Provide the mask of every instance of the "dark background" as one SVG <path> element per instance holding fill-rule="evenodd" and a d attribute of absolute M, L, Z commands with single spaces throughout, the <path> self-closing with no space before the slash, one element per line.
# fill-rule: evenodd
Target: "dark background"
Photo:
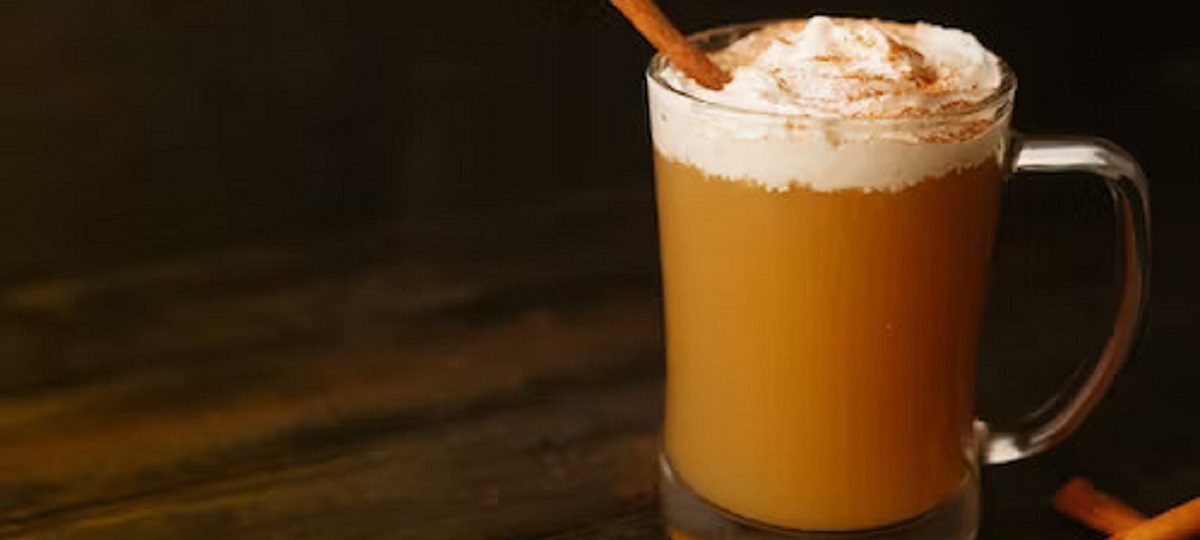
<path fill-rule="evenodd" d="M 652 51 L 603 0 L 456 1 L 444 2 L 289 0 L 187 2 L 159 0 L 93 1 L 17 0 L 0 6 L 0 288 L 94 275 L 164 259 L 236 249 L 269 251 L 391 224 L 418 231 L 457 230 L 444 245 L 424 252 L 490 260 L 513 244 L 536 253 L 518 260 L 539 262 L 538 241 L 517 238 L 548 223 L 558 232 L 547 249 L 579 251 L 619 244 L 623 252 L 609 261 L 573 260 L 614 267 L 646 297 L 656 285 L 650 149 L 641 74 Z M 995 537 L 1086 537 L 1086 532 L 1048 513 L 1044 499 L 1068 474 L 1086 474 L 1147 510 L 1161 509 L 1195 495 L 1200 482 L 1200 440 L 1193 389 L 1200 380 L 1200 256 L 1195 143 L 1200 111 L 1200 32 L 1169 2 L 1087 2 L 1062 0 L 958 1 L 661 0 L 661 5 L 687 32 L 733 22 L 823 13 L 926 21 L 968 29 L 1012 66 L 1020 80 L 1014 125 L 1026 132 L 1092 134 L 1115 140 L 1139 158 L 1150 178 L 1154 221 L 1154 274 L 1150 322 L 1137 356 L 1081 433 L 1048 457 L 986 472 L 985 522 Z M 1008 194 L 981 378 L 982 410 L 1010 420 L 1039 402 L 1081 357 L 1099 352 L 1112 297 L 1072 285 L 1092 278 L 1104 289 L 1111 279 L 1111 213 L 1102 188 L 1068 177 L 1059 183 L 1014 182 Z M 50 367 L 37 355 L 0 363 L 11 396 L 68 386 L 74 376 L 109 369 L 84 343 L 77 364 Z M 613 220 L 629 225 L 600 233 L 535 209 L 558 207 L 564 201 L 625 201 Z M 533 280 L 525 292 L 506 292 L 489 310 L 513 297 L 532 305 L 574 305 L 554 291 L 583 296 L 577 286 L 544 290 Z M 103 318 L 140 329 L 138 315 L 109 298 Z M 338 248 L 308 254 L 335 268 Z M 53 345 L 60 323 L 51 321 L 44 339 Z M 213 320 L 238 320 L 213 307 Z M 166 358 L 148 353 L 146 364 Z M 168 289 L 162 305 L 176 301 Z"/>
<path fill-rule="evenodd" d="M 397 217 L 412 208 L 439 205 L 502 213 L 502 200 L 539 198 L 555 190 L 651 184 L 641 74 L 651 50 L 605 1 L 561 0 L 422 2 L 336 2 L 328 0 L 177 2 L 154 0 L 103 2 L 44 0 L 0 4 L 0 43 L 6 75 L 0 90 L 0 205 L 0 279 L 78 271 L 160 253 Z M 968 29 L 1011 64 L 1021 79 L 1015 125 L 1030 132 L 1087 133 L 1115 139 L 1141 158 L 1154 184 L 1156 219 L 1190 219 L 1197 187 L 1190 169 L 1194 127 L 1200 120 L 1200 37 L 1167 2 L 848 0 L 842 2 L 666 0 L 661 5 L 686 31 L 753 19 L 827 13 L 929 21 Z"/>

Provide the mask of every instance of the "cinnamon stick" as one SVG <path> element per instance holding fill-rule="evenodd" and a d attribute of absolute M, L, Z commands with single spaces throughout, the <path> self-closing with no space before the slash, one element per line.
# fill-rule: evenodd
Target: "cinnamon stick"
<path fill-rule="evenodd" d="M 647 40 L 675 66 L 704 87 L 715 90 L 723 88 L 731 79 L 729 73 L 719 67 L 703 52 L 691 44 L 663 13 L 652 0 L 610 0 Z"/>
<path fill-rule="evenodd" d="M 1053 504 L 1056 509 L 1093 529 L 1111 534 L 1119 534 L 1130 530 L 1147 520 L 1146 516 L 1108 495 L 1095 490 L 1091 482 L 1081 477 L 1074 477 L 1055 493 Z"/>
<path fill-rule="evenodd" d="M 1188 502 L 1156 516 L 1144 522 L 1125 532 L 1111 536 L 1108 540 L 1184 540 L 1200 534 L 1200 496 Z"/>

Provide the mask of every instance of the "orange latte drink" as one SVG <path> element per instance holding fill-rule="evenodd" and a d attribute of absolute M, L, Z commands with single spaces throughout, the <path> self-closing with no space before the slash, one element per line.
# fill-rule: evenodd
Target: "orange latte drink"
<path fill-rule="evenodd" d="M 721 92 L 700 88 L 667 65 L 652 67 L 649 86 L 659 213 L 668 370 L 663 451 L 675 476 L 704 501 L 743 518 L 789 529 L 833 531 L 866 529 L 904 522 L 934 508 L 960 491 L 972 472 L 975 361 L 1006 152 L 1008 109 L 988 101 L 1000 84 L 1000 62 L 968 34 L 933 26 L 815 18 L 767 25 L 714 53 L 714 60 L 735 75 Z"/>

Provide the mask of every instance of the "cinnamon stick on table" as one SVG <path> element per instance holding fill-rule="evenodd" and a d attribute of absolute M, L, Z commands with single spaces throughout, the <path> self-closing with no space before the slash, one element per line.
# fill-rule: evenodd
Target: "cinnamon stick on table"
<path fill-rule="evenodd" d="M 1111 536 L 1108 540 L 1184 540 L 1200 534 L 1200 496 L 1150 519 L 1125 532 Z"/>
<path fill-rule="evenodd" d="M 1149 519 L 1139 512 L 1127 506 L 1115 498 L 1095 490 L 1091 483 L 1085 479 L 1077 477 L 1072 479 L 1055 494 L 1054 507 L 1063 513 L 1094 529 L 1111 534 L 1108 540 L 1184 540 L 1200 534 L 1200 497 Z"/>
<path fill-rule="evenodd" d="M 1054 507 L 1062 513 L 1093 529 L 1111 534 L 1118 534 L 1129 530 L 1147 520 L 1146 516 L 1112 497 L 1095 490 L 1091 482 L 1081 477 L 1074 477 L 1058 490 L 1054 499 Z"/>

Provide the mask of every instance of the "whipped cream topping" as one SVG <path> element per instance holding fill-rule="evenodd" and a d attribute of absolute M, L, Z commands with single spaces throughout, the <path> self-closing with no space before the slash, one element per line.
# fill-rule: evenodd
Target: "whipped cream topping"
<path fill-rule="evenodd" d="M 1002 83 L 1001 62 L 972 35 L 962 31 L 923 23 L 901 24 L 872 20 L 816 18 L 779 23 L 757 31 L 712 56 L 715 63 L 732 73 L 732 81 L 720 91 L 706 89 L 672 68 L 662 75 L 673 86 L 705 100 L 749 110 L 820 117 L 865 118 L 921 116 L 969 107 L 985 99 Z"/>
<path fill-rule="evenodd" d="M 734 79 L 721 90 L 708 90 L 667 64 L 649 86 L 653 140 L 657 150 L 667 158 L 694 165 L 709 175 L 757 183 L 777 192 L 799 185 L 818 191 L 849 189 L 896 191 L 957 169 L 1002 159 L 1007 142 L 1007 108 L 976 109 L 1004 83 L 1004 69 L 1000 60 L 966 32 L 922 23 L 904 24 L 873 20 L 817 17 L 768 25 L 711 54 L 716 63 L 730 72 Z"/>

